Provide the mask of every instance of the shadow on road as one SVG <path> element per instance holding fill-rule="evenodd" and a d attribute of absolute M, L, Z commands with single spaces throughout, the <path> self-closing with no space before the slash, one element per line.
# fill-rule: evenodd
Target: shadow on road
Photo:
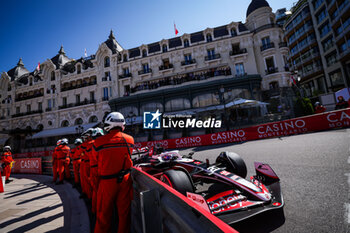
<path fill-rule="evenodd" d="M 50 207 L 47 207 L 40 209 L 36 211 L 34 211 L 23 216 L 19 217 L 18 218 L 9 220 L 0 224 L 0 229 L 12 224 L 26 220 L 36 216 L 43 213 L 51 211 L 62 206 L 62 204 L 58 204 Z M 23 230 L 22 232 L 24 232 Z"/>
<path fill-rule="evenodd" d="M 270 232 L 282 226 L 285 222 L 285 218 L 283 209 L 278 209 L 278 210 L 261 215 L 255 216 L 246 220 L 240 222 L 235 224 L 231 225 L 234 229 L 241 233 L 265 233 Z"/>
<path fill-rule="evenodd" d="M 58 194 L 55 192 L 54 193 L 50 193 L 39 196 L 28 200 L 25 200 L 21 202 L 17 203 L 17 205 L 21 205 L 24 204 L 40 199 L 54 195 Z"/>

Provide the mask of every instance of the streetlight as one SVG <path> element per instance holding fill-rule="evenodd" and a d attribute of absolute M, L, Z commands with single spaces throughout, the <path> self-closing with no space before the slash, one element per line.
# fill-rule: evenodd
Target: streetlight
<path fill-rule="evenodd" d="M 128 116 L 130 119 L 131 129 L 131 133 L 134 134 L 133 123 L 134 123 L 133 118 L 134 117 L 136 116 L 131 110 L 128 115 Z"/>
<path fill-rule="evenodd" d="M 229 127 L 227 123 L 226 111 L 225 100 L 225 95 L 224 97 L 225 90 L 223 86 L 221 86 L 219 90 L 221 94 L 222 99 L 224 107 L 224 111 L 223 115 L 224 123 L 226 127 L 227 132 L 229 129 Z"/>
<path fill-rule="evenodd" d="M 83 133 L 84 129 L 84 127 L 80 125 L 79 124 L 76 128 L 75 126 L 75 129 L 77 133 L 78 137 Z"/>

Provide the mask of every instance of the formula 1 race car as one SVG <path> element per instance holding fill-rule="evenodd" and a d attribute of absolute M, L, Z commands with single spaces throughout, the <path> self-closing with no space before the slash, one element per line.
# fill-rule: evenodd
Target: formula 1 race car
<path fill-rule="evenodd" d="M 134 149 L 132 157 L 134 166 L 157 178 L 184 195 L 200 204 L 204 208 L 228 224 L 233 224 L 261 213 L 274 210 L 281 209 L 284 204 L 278 177 L 269 165 L 258 162 L 254 162 L 256 175 L 251 177 L 249 181 L 245 179 L 247 173 L 247 169 L 245 163 L 241 157 L 235 153 L 231 152 L 221 152 L 217 158 L 215 164 L 209 164 L 208 158 L 205 162 L 193 159 L 193 153 L 186 155 L 180 155 L 179 151 L 171 151 L 158 154 L 151 149 L 146 148 Z"/>

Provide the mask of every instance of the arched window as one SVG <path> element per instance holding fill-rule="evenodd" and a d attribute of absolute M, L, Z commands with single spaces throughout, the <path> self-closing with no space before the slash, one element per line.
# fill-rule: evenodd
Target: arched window
<path fill-rule="evenodd" d="M 147 52 L 146 49 L 143 49 L 142 52 L 142 57 L 146 57 L 147 56 Z"/>
<path fill-rule="evenodd" d="M 206 36 L 207 43 L 208 42 L 212 42 L 212 36 L 209 32 Z"/>
<path fill-rule="evenodd" d="M 189 41 L 190 40 L 186 39 L 184 41 L 184 47 L 189 47 L 190 46 Z"/>
<path fill-rule="evenodd" d="M 173 99 L 166 102 L 165 107 L 165 111 L 167 112 L 180 110 L 187 109 L 191 108 L 190 101 L 187 99 L 183 98 L 179 98 L 177 99 Z"/>
<path fill-rule="evenodd" d="M 42 124 L 39 124 L 36 128 L 38 129 L 36 130 L 42 131 L 44 127 Z"/>
<path fill-rule="evenodd" d="M 203 94 L 195 97 L 192 102 L 193 103 L 193 107 L 197 108 L 200 107 L 205 107 L 213 105 L 217 105 L 220 104 L 220 99 L 218 95 L 216 94 L 210 93 L 206 93 L 208 94 Z"/>
<path fill-rule="evenodd" d="M 163 44 L 162 48 L 162 52 L 167 52 L 168 50 L 168 48 L 166 44 Z"/>
<path fill-rule="evenodd" d="M 75 125 L 79 125 L 83 124 L 83 120 L 80 118 L 79 118 L 75 120 Z"/>
<path fill-rule="evenodd" d="M 237 30 L 235 28 L 231 28 L 231 35 L 232 37 L 237 36 Z"/>
<path fill-rule="evenodd" d="M 104 67 L 110 67 L 110 59 L 107 55 L 107 57 L 105 57 L 104 62 Z"/>
<path fill-rule="evenodd" d="M 123 57 L 123 62 L 125 62 L 129 59 L 127 59 L 127 54 L 124 54 Z"/>
<path fill-rule="evenodd" d="M 55 72 L 53 70 L 51 73 L 51 81 L 54 81 L 55 79 Z"/>
<path fill-rule="evenodd" d="M 81 72 L 81 65 L 78 65 L 77 68 L 77 74 L 80 74 Z"/>
<path fill-rule="evenodd" d="M 91 116 L 89 119 L 89 123 L 93 123 L 98 121 L 98 118 L 95 116 Z"/>
<path fill-rule="evenodd" d="M 65 120 L 61 123 L 61 127 L 68 127 L 69 126 L 69 122 L 66 120 Z"/>

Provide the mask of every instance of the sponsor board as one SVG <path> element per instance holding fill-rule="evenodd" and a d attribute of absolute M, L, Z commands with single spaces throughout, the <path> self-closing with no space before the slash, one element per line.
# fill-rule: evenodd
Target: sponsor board
<path fill-rule="evenodd" d="M 14 159 L 15 161 L 14 165 L 12 169 L 13 173 L 27 173 L 38 174 L 42 174 L 42 167 L 41 158 L 24 158 L 22 159 Z"/>

